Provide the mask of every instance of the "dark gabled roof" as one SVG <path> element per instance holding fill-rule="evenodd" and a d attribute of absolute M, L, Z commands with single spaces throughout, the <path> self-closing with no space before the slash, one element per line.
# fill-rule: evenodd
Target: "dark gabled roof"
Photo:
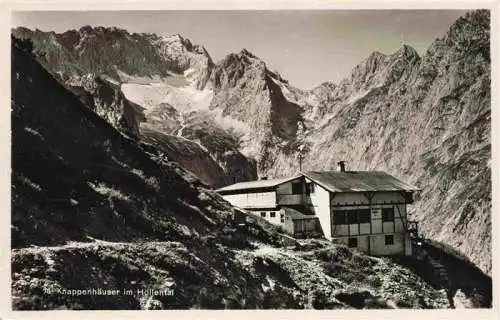
<path fill-rule="evenodd" d="M 261 189 L 272 188 L 276 187 L 281 184 L 294 180 L 301 177 L 303 175 L 299 174 L 292 177 L 268 180 L 259 180 L 243 182 L 238 183 L 231 185 L 216 190 L 214 191 L 224 193 L 226 192 L 239 191 L 257 189 Z"/>
<path fill-rule="evenodd" d="M 331 192 L 370 192 L 393 191 L 420 191 L 421 189 L 415 186 L 406 183 L 387 173 L 380 171 L 310 171 L 296 175 L 292 177 L 268 180 L 261 180 L 242 182 L 231 185 L 215 190 L 222 194 L 239 193 L 240 191 L 261 190 L 271 190 L 284 183 L 294 180 L 303 176 L 307 177 Z"/>
<path fill-rule="evenodd" d="M 302 174 L 331 192 L 364 192 L 397 191 L 418 191 L 422 189 L 406 183 L 398 179 L 391 175 L 381 171 L 324 171 L 320 172 L 316 171 L 309 171 Z"/>

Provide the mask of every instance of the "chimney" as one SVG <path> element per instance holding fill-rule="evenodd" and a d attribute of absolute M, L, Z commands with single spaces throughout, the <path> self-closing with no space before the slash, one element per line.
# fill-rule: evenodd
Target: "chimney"
<path fill-rule="evenodd" d="M 337 163 L 338 167 L 338 171 L 343 172 L 345 172 L 345 161 L 340 161 L 338 162 Z"/>
<path fill-rule="evenodd" d="M 302 153 L 299 152 L 299 156 L 298 154 L 299 160 L 299 170 L 301 173 L 302 169 Z"/>

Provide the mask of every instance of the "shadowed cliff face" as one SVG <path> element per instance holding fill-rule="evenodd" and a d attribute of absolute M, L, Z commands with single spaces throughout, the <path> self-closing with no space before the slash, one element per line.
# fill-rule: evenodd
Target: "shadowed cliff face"
<path fill-rule="evenodd" d="M 133 138 L 140 138 L 140 123 L 146 120 L 145 116 L 141 107 L 125 98 L 118 85 L 110 79 L 104 76 L 101 77 L 90 74 L 77 79 L 73 79 L 66 87 L 76 95 L 83 104 L 87 106 L 93 111 L 104 119 L 114 127 Z"/>
<path fill-rule="evenodd" d="M 12 92 L 13 110 L 12 115 L 13 211 L 12 220 L 14 226 L 12 240 L 13 248 L 32 244 L 42 245 L 63 243 L 69 240 L 83 240 L 87 236 L 116 241 L 154 237 L 164 239 L 190 234 L 206 233 L 227 219 L 231 213 L 231 208 L 217 196 L 202 187 L 198 181 L 174 164 L 156 162 L 132 140 L 120 134 L 109 124 L 79 102 L 74 95 L 62 87 L 25 53 L 13 46 L 12 65 Z M 213 206 L 214 210 L 202 209 L 206 206 Z M 194 201 L 191 205 L 187 199 Z M 195 201 L 197 208 L 193 209 Z"/>
<path fill-rule="evenodd" d="M 63 78 L 70 78 L 62 61 L 76 61 L 70 72 L 84 68 L 88 74 L 92 69 L 77 60 L 67 58 L 77 40 L 86 39 L 86 34 L 96 33 L 102 50 L 113 52 L 114 35 L 117 31 L 120 39 L 138 39 L 133 51 L 146 52 L 156 44 L 158 59 L 141 53 L 150 66 L 141 70 L 163 69 L 169 74 L 158 73 L 146 75 L 159 77 L 145 81 L 145 74 L 133 69 L 134 58 L 116 63 L 122 71 L 109 72 L 111 78 L 118 79 L 125 99 L 131 103 L 130 109 L 117 92 L 104 108 L 95 108 L 96 112 L 113 124 L 123 117 L 132 127 L 138 122 L 143 139 L 160 147 L 166 155 L 197 175 L 208 185 L 218 186 L 256 178 L 257 174 L 272 177 L 290 175 L 298 170 L 298 151 L 303 150 L 303 170 L 333 170 L 337 161 L 345 160 L 351 170 L 384 170 L 422 188 L 421 200 L 410 207 L 412 218 L 419 220 L 423 233 L 429 237 L 455 247 L 487 273 L 491 273 L 491 187 L 490 98 L 489 11 L 479 10 L 467 14 L 455 22 L 444 36 L 431 44 L 426 53 L 421 56 L 412 48 L 405 45 L 393 54 L 373 53 L 352 70 L 351 75 L 339 83 L 326 82 L 308 92 L 295 88 L 277 73 L 268 69 L 264 61 L 246 50 L 233 54 L 214 64 L 204 49 L 179 36 L 160 38 L 150 35 L 129 35 L 122 30 L 88 29 L 67 33 L 63 36 L 19 29 L 14 33 L 33 38 L 36 57 L 55 75 L 62 69 Z M 112 117 L 102 110 L 119 110 L 120 117 Z M 86 90 L 96 100 L 96 91 Z"/>

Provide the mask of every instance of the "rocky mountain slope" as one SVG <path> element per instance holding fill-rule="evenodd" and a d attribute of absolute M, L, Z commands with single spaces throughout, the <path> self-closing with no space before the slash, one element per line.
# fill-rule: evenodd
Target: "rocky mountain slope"
<path fill-rule="evenodd" d="M 18 39 L 32 39 L 33 53 L 42 65 L 67 88 L 79 96 L 81 101 L 115 127 L 131 137 L 153 142 L 159 139 L 164 143 L 158 145 L 166 156 L 179 162 L 182 166 L 195 174 L 207 185 L 220 186 L 236 181 L 256 178 L 256 165 L 254 161 L 246 158 L 239 151 L 232 135 L 212 137 L 213 126 L 206 122 L 206 117 L 201 115 L 192 124 L 187 122 L 194 110 L 207 109 L 212 95 L 212 90 L 206 88 L 214 64 L 204 48 L 178 35 L 163 38 L 152 34 L 130 34 L 123 29 L 85 26 L 78 30 L 71 30 L 61 34 L 51 32 L 33 31 L 20 27 L 12 31 Z"/>
<path fill-rule="evenodd" d="M 303 170 L 334 169 L 337 161 L 346 160 L 351 170 L 384 170 L 422 188 L 421 200 L 412 207 L 413 218 L 419 221 L 424 235 L 455 248 L 474 262 L 487 274 L 491 274 L 491 185 L 489 161 L 491 157 L 490 131 L 491 127 L 490 98 L 489 12 L 484 10 L 469 13 L 455 22 L 444 36 L 433 43 L 421 58 L 414 49 L 406 45 L 391 54 L 373 53 L 353 70 L 350 77 L 337 84 L 326 83 L 309 91 L 302 91 L 292 87 L 278 75 L 267 69 L 265 63 L 246 51 L 231 55 L 215 66 L 213 80 L 216 91 L 210 108 L 221 109 L 225 116 L 246 121 L 254 133 L 249 140 L 242 139 L 242 153 L 256 158 L 261 176 L 280 176 L 293 174 L 298 168 L 298 152 L 303 152 Z"/>
<path fill-rule="evenodd" d="M 444 308 L 450 306 L 450 288 L 425 280 L 403 264 L 398 264 L 386 258 L 371 258 L 325 241 L 306 241 L 287 248 L 276 228 L 255 216 L 243 214 L 236 221 L 233 208 L 176 163 L 157 156 L 159 151 L 154 145 L 134 140 L 121 133 L 79 101 L 78 97 L 63 87 L 30 56 L 31 42 L 13 39 L 11 77 L 12 95 L 12 307 L 16 310 L 83 309 L 284 308 Z M 114 290 L 115 294 L 89 293 L 84 290 Z M 237 229 L 235 224 L 245 221 L 245 227 Z M 169 293 L 159 295 L 150 290 Z"/>
<path fill-rule="evenodd" d="M 331 85 L 331 89 L 318 88 L 311 93 L 318 102 L 310 106 L 312 121 L 317 121 L 317 125 L 307 133 L 304 142 L 310 150 L 306 155 L 304 169 L 330 169 L 337 160 L 346 160 L 350 169 L 370 169 L 385 170 L 423 188 L 420 200 L 412 208 L 413 218 L 418 220 L 425 235 L 456 248 L 467 256 L 487 273 L 491 274 L 491 172 L 490 168 L 491 150 L 490 133 L 491 127 L 489 37 L 489 14 L 486 10 L 468 14 L 454 23 L 444 37 L 435 41 L 421 58 L 412 48 L 405 46 L 391 55 L 374 53 L 353 70 L 351 77 L 336 85 Z M 277 172 L 294 164 L 285 157 L 282 167 L 276 167 Z M 317 95 L 322 90 L 326 93 Z"/>
<path fill-rule="evenodd" d="M 79 85 L 85 88 L 83 96 L 97 100 L 96 107 L 86 104 L 124 133 L 130 132 L 161 148 L 165 155 L 197 175 L 207 184 L 217 186 L 254 178 L 258 175 L 273 177 L 289 175 L 298 170 L 298 153 L 303 153 L 303 170 L 333 169 L 338 160 L 345 160 L 351 170 L 373 169 L 386 171 L 422 188 L 421 200 L 411 207 L 413 218 L 420 221 L 421 230 L 426 236 L 456 249 L 474 262 L 487 274 L 491 274 L 491 242 L 490 117 L 490 99 L 489 10 L 477 10 L 469 13 L 455 22 L 444 36 L 432 43 L 425 54 L 421 56 L 407 44 L 392 54 L 373 53 L 352 70 L 351 75 L 339 83 L 326 82 L 308 91 L 295 88 L 248 50 L 229 55 L 220 62 L 213 63 L 206 50 L 177 35 L 170 37 L 130 34 L 122 30 L 88 27 L 60 34 L 16 29 L 12 32 L 18 37 L 34 39 L 34 52 L 38 60 L 54 75 L 59 75 L 65 86 L 72 88 L 87 77 L 100 79 L 100 85 L 118 84 L 108 99 L 93 86 Z M 91 59 L 93 50 L 101 50 L 102 58 Z M 92 46 L 89 39 L 98 39 L 99 48 Z M 114 61 L 115 55 L 128 56 Z"/>
<path fill-rule="evenodd" d="M 281 78 L 279 74 L 269 70 L 263 61 L 248 51 L 244 49 L 239 53 L 229 55 L 215 66 L 211 80 L 214 86 L 214 97 L 209 108 L 220 111 L 223 116 L 242 122 L 248 127 L 242 132 L 241 143 L 241 149 L 244 154 L 257 160 L 260 172 L 267 173 L 267 164 L 274 164 L 270 158 L 276 145 L 281 151 L 290 150 L 289 145 L 295 138 L 302 120 L 303 109 L 298 105 L 284 97 L 287 90 L 287 82 Z M 288 151 L 283 153 L 288 156 Z"/>

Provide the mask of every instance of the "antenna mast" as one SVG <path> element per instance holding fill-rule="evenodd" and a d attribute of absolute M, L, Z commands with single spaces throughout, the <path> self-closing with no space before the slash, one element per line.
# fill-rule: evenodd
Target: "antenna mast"
<path fill-rule="evenodd" d="M 301 173 L 302 169 L 302 165 L 303 157 L 302 151 L 303 153 L 303 149 L 304 147 L 303 146 L 299 146 L 298 150 L 299 166 L 299 170 Z"/>

